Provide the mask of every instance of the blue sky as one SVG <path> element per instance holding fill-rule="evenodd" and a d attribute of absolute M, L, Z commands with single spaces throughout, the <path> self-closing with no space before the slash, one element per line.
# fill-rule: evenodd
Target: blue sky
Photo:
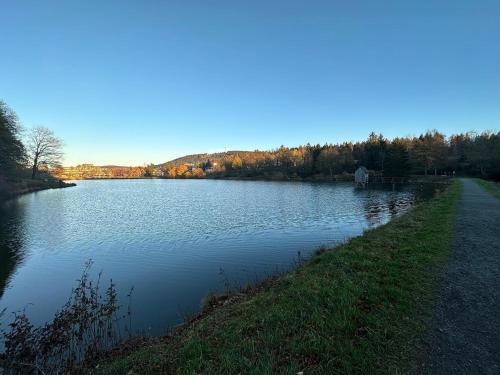
<path fill-rule="evenodd" d="M 185 154 L 233 149 L 269 149 L 280 146 L 365 139 L 372 129 L 389 137 L 421 133 L 434 127 L 448 134 L 472 130 L 500 130 L 500 1 L 259 1 L 188 1 L 98 1 L 2 0 L 0 31 L 0 98 L 16 110 L 24 126 L 42 125 L 52 128 L 66 143 L 65 165 L 81 163 L 139 165 L 149 162 L 159 163 Z"/>

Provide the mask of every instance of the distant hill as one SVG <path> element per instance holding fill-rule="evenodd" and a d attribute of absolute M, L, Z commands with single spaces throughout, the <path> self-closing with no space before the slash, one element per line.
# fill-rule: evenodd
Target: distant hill
<path fill-rule="evenodd" d="M 232 151 L 213 153 L 193 154 L 174 159 L 158 165 L 159 168 L 168 167 L 175 166 L 175 167 L 186 164 L 191 164 L 198 165 L 207 162 L 207 160 L 216 161 L 221 161 L 227 158 L 229 158 L 237 154 L 241 157 L 254 153 L 256 151 L 238 151 L 234 150 Z"/>

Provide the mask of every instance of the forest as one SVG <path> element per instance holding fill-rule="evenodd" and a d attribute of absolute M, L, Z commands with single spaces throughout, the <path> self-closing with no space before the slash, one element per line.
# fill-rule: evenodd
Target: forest
<path fill-rule="evenodd" d="M 283 146 L 271 151 L 235 151 L 224 153 L 191 155 L 166 163 L 161 166 L 166 176 L 171 178 L 212 176 L 213 177 L 266 177 L 277 178 L 298 177 L 302 178 L 313 177 L 332 177 L 344 174 L 352 174 L 358 166 L 364 166 L 373 173 L 385 176 L 402 177 L 412 174 L 423 175 L 468 175 L 496 179 L 500 179 L 500 132 L 484 132 L 479 134 L 475 132 L 446 136 L 436 130 L 431 130 L 417 137 L 399 137 L 391 140 L 373 132 L 369 135 L 366 141 L 319 145 L 306 145 L 290 148 Z"/>
<path fill-rule="evenodd" d="M 266 178 L 275 179 L 304 178 L 335 179 L 343 175 L 346 179 L 360 166 L 365 166 L 372 174 L 395 177 L 402 177 L 410 175 L 467 175 L 500 180 L 500 132 L 489 131 L 480 133 L 472 132 L 452 135 L 448 137 L 436 130 L 430 130 L 420 136 L 389 138 L 372 132 L 365 141 L 318 145 L 307 144 L 297 147 L 281 147 L 268 151 L 233 151 L 210 154 L 189 155 L 161 164 L 131 167 L 115 166 L 96 166 L 84 164 L 73 167 L 61 167 L 61 142 L 48 128 L 35 128 L 30 131 L 27 142 L 22 143 L 21 127 L 15 113 L 0 101 L 0 187 L 16 177 L 29 175 L 33 179 L 40 175 L 46 177 L 52 175 L 60 179 L 125 178 L 161 177 L 168 178 Z"/>

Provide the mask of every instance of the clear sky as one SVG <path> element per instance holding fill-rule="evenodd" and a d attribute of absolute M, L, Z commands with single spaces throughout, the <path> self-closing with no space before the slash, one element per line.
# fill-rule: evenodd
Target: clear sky
<path fill-rule="evenodd" d="M 66 143 L 65 165 L 81 163 L 135 165 L 151 162 L 159 163 L 186 154 L 235 149 L 266 149 L 303 144 L 365 139 L 372 129 L 387 136 L 418 134 L 433 127 L 447 134 L 472 130 L 500 130 L 500 0 L 339 1 L 201 0 L 197 1 L 107 0 L 0 0 L 0 98 L 15 110 L 25 126 L 43 125 L 53 129 Z"/>

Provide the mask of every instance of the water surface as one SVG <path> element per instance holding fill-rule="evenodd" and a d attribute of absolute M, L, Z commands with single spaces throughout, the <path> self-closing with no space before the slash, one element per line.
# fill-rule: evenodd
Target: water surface
<path fill-rule="evenodd" d="M 365 229 L 385 223 L 394 215 L 406 210 L 415 199 L 410 191 L 391 191 L 355 189 L 351 183 L 327 183 L 202 180 L 99 180 L 93 181 L 79 181 L 77 187 L 36 192 L 5 203 L 0 211 L 0 310 L 15 311 L 26 307 L 28 315 L 37 325 L 45 322 L 68 297 L 75 280 L 80 276 L 84 264 L 89 258 L 94 261 L 94 271 L 103 270 L 104 279 L 114 279 L 122 299 L 133 285 L 134 289 L 132 302 L 133 328 L 157 334 L 182 321 L 182 317 L 199 309 L 201 299 L 210 291 L 223 290 L 225 279 L 234 285 L 254 281 L 278 270 L 289 268 L 297 259 L 298 251 L 304 258 L 320 246 L 330 246 L 362 233 Z"/>

